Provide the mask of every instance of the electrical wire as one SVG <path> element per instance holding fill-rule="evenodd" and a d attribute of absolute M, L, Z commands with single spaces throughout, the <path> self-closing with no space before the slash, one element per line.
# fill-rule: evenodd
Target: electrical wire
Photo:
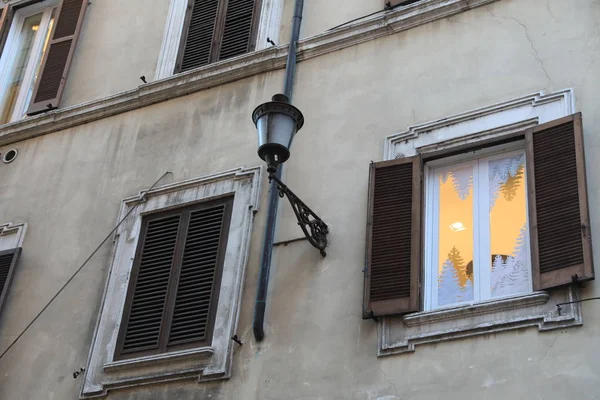
<path fill-rule="evenodd" d="M 405 6 L 406 6 L 417 2 L 421 0 L 408 0 L 406 1 L 393 6 L 387 6 L 383 9 L 348 21 L 327 30 L 330 31 L 342 27 L 353 22 L 355 22 L 386 11 L 390 11 L 398 7 Z M 387 1 L 386 4 L 388 4 Z"/>
<path fill-rule="evenodd" d="M 600 300 L 600 297 L 591 297 L 593 298 L 589 298 L 572 301 L 568 302 L 560 303 L 556 304 L 556 306 L 560 315 L 562 308 L 563 305 L 567 305 L 571 304 L 580 303 L 588 301 L 596 300 Z"/>
<path fill-rule="evenodd" d="M 145 199 L 146 194 L 154 188 L 166 175 L 172 172 L 167 171 L 148 189 L 141 195 L 139 200 L 117 224 L 76 271 L 72 275 L 42 309 L 33 319 L 13 341 L 0 356 L 0 361 L 8 352 L 20 339 L 28 330 L 59 296 L 63 291 L 73 280 L 105 243 L 114 233 L 118 228 L 128 217 Z"/>
<path fill-rule="evenodd" d="M 338 28 L 342 27 L 353 22 L 355 22 L 383 12 L 388 10 L 386 7 L 385 9 L 376 11 L 372 13 L 359 17 L 341 24 L 327 30 L 329 31 L 334 30 Z"/>

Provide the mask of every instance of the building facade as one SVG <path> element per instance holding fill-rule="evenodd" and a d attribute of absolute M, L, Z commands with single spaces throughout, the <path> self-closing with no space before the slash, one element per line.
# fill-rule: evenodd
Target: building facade
<path fill-rule="evenodd" d="M 257 153 L 253 109 L 283 91 L 295 0 L 90 0 L 3 0 L 0 14 L 0 399 L 381 399 L 595 399 L 600 397 L 600 300 L 593 268 L 600 235 L 599 193 L 600 57 L 600 0 L 524 0 L 306 1 L 303 8 L 292 102 L 305 117 L 282 171 L 282 180 L 328 224 L 326 258 L 307 242 L 286 199 L 279 200 L 270 264 L 263 247 L 271 213 L 268 173 Z"/>

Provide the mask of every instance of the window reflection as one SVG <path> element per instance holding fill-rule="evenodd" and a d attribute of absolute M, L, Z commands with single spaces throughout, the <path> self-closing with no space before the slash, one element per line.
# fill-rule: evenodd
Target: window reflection
<path fill-rule="evenodd" d="M 440 173 L 438 178 L 439 190 L 439 225 L 438 272 L 438 305 L 442 306 L 465 301 L 473 301 L 474 295 L 473 248 L 473 166 L 448 170 Z"/>
<path fill-rule="evenodd" d="M 40 24 L 42 20 L 43 13 L 39 13 L 25 18 L 18 40 L 19 41 L 14 62 L 12 65 L 12 70 L 9 74 L 9 78 L 0 114 L 0 123 L 5 123 L 9 122 L 15 106 L 23 81 L 29 60 L 32 55 L 33 46 L 37 35 Z"/>
<path fill-rule="evenodd" d="M 489 204 L 491 261 L 491 276 L 490 281 L 491 297 L 505 296 L 527 292 L 530 288 L 530 270 L 527 257 L 527 218 L 524 153 L 516 156 L 503 158 L 489 162 Z"/>

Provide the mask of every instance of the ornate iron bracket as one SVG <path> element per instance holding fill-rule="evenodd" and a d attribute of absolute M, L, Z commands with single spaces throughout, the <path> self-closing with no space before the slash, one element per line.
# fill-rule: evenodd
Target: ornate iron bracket
<path fill-rule="evenodd" d="M 328 228 L 327 224 L 288 188 L 288 187 L 272 173 L 269 176 L 269 181 L 274 180 L 277 184 L 279 195 L 282 199 L 285 195 L 288 199 L 296 216 L 298 223 L 307 239 L 312 246 L 320 250 L 321 255 L 325 258 L 326 254 Z"/>

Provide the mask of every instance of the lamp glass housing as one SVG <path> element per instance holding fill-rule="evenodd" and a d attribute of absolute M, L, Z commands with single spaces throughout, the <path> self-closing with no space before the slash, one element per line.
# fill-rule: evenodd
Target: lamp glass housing
<path fill-rule="evenodd" d="M 283 95 L 274 95 L 273 101 L 259 105 L 253 113 L 253 121 L 256 125 L 258 138 L 258 154 L 260 158 L 267 162 L 269 172 L 274 172 L 279 164 L 283 163 L 289 158 L 291 145 L 296 132 L 302 127 L 304 119 L 301 112 L 295 107 L 289 104 L 287 97 Z"/>

